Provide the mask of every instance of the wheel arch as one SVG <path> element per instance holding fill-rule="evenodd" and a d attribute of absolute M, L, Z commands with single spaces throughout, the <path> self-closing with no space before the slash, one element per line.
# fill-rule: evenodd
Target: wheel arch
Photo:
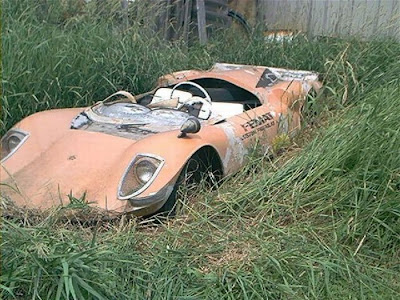
<path fill-rule="evenodd" d="M 213 146 L 209 145 L 203 145 L 194 152 L 185 163 L 179 173 L 177 180 L 174 185 L 172 192 L 163 204 L 156 213 L 168 217 L 176 215 L 176 202 L 177 192 L 179 185 L 185 180 L 179 178 L 186 172 L 185 167 L 190 165 L 192 159 L 199 160 L 203 160 L 205 166 L 209 165 L 208 164 L 208 159 L 210 159 L 211 165 L 211 170 L 212 174 L 216 177 L 217 182 L 222 178 L 223 174 L 223 165 L 220 157 L 217 150 Z"/>
<path fill-rule="evenodd" d="M 211 163 L 211 169 L 212 173 L 218 176 L 218 179 L 221 179 L 224 173 L 224 167 L 220 156 L 218 152 L 213 146 L 209 145 L 203 145 L 193 153 L 187 161 L 186 163 L 190 161 L 190 160 L 194 158 L 199 159 L 204 163 L 206 164 Z"/>

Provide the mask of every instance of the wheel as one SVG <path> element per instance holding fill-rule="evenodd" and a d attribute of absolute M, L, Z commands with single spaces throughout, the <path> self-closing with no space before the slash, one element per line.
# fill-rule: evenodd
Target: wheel
<path fill-rule="evenodd" d="M 190 194 L 197 188 L 200 183 L 204 181 L 207 186 L 212 188 L 217 186 L 218 183 L 222 177 L 222 172 L 219 165 L 217 165 L 215 158 L 214 153 L 208 149 L 204 149 L 206 150 L 198 152 L 190 158 L 183 168 L 174 186 L 172 193 L 164 204 L 156 214 L 160 216 L 168 217 L 172 217 L 176 215 L 177 209 L 179 206 L 179 197 L 183 195 L 184 191 Z"/>
<path fill-rule="evenodd" d="M 186 190 L 194 189 L 196 185 L 200 183 L 202 179 L 204 174 L 200 171 L 200 167 L 201 163 L 197 157 L 191 157 L 185 165 L 182 170 L 174 186 L 174 188 L 171 194 L 163 206 L 159 209 L 158 214 L 167 217 L 172 217 L 176 215 L 177 208 L 178 204 L 178 199 L 181 194 Z"/>
<path fill-rule="evenodd" d="M 244 16 L 235 10 L 229 9 L 228 14 L 229 17 L 240 25 L 241 27 L 247 34 L 249 37 L 252 33 L 252 31 L 251 27 Z"/>
<path fill-rule="evenodd" d="M 322 109 L 319 96 L 320 96 L 320 92 L 313 88 L 308 92 L 308 93 L 305 98 L 304 104 L 302 108 L 301 107 L 301 112 L 302 120 L 307 123 L 311 124 L 311 125 L 315 123 L 322 110 Z"/>

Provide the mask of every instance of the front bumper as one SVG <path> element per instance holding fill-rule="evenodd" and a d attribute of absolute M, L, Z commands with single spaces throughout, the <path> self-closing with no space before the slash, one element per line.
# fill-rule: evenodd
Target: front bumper
<path fill-rule="evenodd" d="M 142 216 L 151 214 L 157 212 L 164 204 L 170 196 L 174 188 L 174 184 L 168 184 L 157 192 L 151 195 L 144 197 L 135 197 L 124 201 L 128 201 L 127 202 L 126 208 L 124 212 L 127 213 L 131 213 L 135 215 L 140 215 Z"/>
<path fill-rule="evenodd" d="M 101 205 L 97 202 L 88 202 L 89 207 L 103 214 L 111 216 L 117 216 L 123 214 L 131 214 L 139 216 L 146 216 L 157 212 L 169 198 L 174 188 L 174 184 L 168 184 L 155 193 L 145 197 L 137 197 L 127 200 L 120 200 L 118 199 L 112 200 L 121 203 L 114 209 L 106 209 L 107 205 Z M 19 190 L 9 185 L 2 187 L 1 191 L 0 202 L 4 214 L 11 216 L 19 212 L 25 211 L 38 212 L 44 212 L 52 208 L 68 207 L 68 202 L 62 201 L 52 201 L 48 205 L 40 206 L 40 200 L 43 199 L 43 204 L 46 200 L 45 195 L 40 195 L 38 201 L 33 202 Z M 58 195 L 60 200 L 62 195 Z M 75 207 L 73 210 L 76 212 Z"/>

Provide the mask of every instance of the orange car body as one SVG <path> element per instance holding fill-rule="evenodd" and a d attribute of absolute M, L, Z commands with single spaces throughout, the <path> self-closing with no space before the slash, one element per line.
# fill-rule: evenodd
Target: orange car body
<path fill-rule="evenodd" d="M 208 114 L 200 120 L 202 129 L 198 132 L 179 138 L 181 124 L 189 113 L 169 108 L 148 108 L 143 104 L 124 106 L 129 100 L 117 101 L 118 105 L 99 102 L 91 107 L 50 110 L 34 114 L 22 120 L 11 129 L 24 133 L 21 143 L 1 161 L 2 196 L 19 207 L 34 208 L 43 210 L 68 203 L 70 193 L 78 199 L 85 193 L 89 204 L 114 213 L 130 213 L 145 215 L 156 212 L 170 196 L 178 177 L 186 163 L 195 153 L 207 146 L 217 156 L 223 177 L 237 172 L 245 162 L 250 149 L 257 140 L 268 148 L 278 134 L 293 134 L 300 126 L 301 112 L 305 97 L 312 89 L 317 90 L 321 87 L 317 73 L 255 66 L 227 64 L 217 64 L 208 71 L 189 70 L 166 75 L 159 79 L 157 87 L 151 92 L 136 96 L 136 99 L 155 99 L 158 90 L 162 89 L 164 97 L 166 92 L 174 92 L 173 87 L 182 82 L 193 82 L 204 88 L 210 96 L 212 102 Z M 120 192 L 122 179 L 130 170 L 138 155 L 154 157 L 160 162 L 149 183 L 132 197 L 122 197 Z M 142 110 L 137 115 L 142 120 L 136 123 L 134 115 L 129 115 L 127 123 L 124 113 L 117 112 L 119 108 L 143 110 L 147 114 L 158 114 L 152 119 L 143 123 Z M 116 114 L 101 115 L 97 110 L 104 110 L 116 108 Z M 189 85 L 181 94 L 193 96 L 193 87 Z M 86 120 L 83 125 L 79 123 L 79 116 Z M 7 133 L 2 141 L 3 148 L 7 138 Z"/>

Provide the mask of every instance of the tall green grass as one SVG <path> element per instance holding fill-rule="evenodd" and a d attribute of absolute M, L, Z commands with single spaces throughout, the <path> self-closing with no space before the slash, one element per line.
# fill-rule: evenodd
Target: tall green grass
<path fill-rule="evenodd" d="M 4 0 L 3 4 L 2 47 L 3 78 L 2 133 L 23 117 L 39 110 L 52 108 L 87 105 L 108 95 L 119 88 L 141 93 L 152 87 L 159 75 L 176 70 L 192 68 L 207 68 L 219 61 L 284 67 L 320 71 L 326 87 L 323 99 L 314 99 L 313 109 L 320 113 L 313 121 L 318 124 L 323 115 L 323 128 L 312 127 L 313 138 L 303 147 L 271 161 L 266 157 L 257 157 L 239 174 L 227 180 L 215 191 L 201 191 L 196 199 L 188 202 L 176 218 L 156 226 L 145 220 L 122 218 L 113 221 L 82 225 L 60 218 L 59 212 L 38 218 L 3 219 L 1 232 L 2 267 L 0 289 L 2 298 L 9 299 L 327 299 L 397 299 L 400 295 L 399 273 L 400 269 L 400 44 L 390 40 L 366 42 L 325 38 L 310 40 L 299 36 L 289 43 L 266 43 L 257 35 L 249 39 L 239 38 L 230 31 L 216 37 L 206 46 L 183 47 L 180 42 L 168 43 L 160 39 L 136 19 L 131 20 L 131 28 L 121 28 L 117 16 L 91 11 L 65 19 L 65 15 L 54 15 L 64 7 L 51 6 L 42 14 L 43 7 L 31 1 L 16 1 Z"/>
<path fill-rule="evenodd" d="M 216 192 L 204 192 L 193 202 L 189 202 L 178 217 L 166 223 L 152 227 L 139 220 L 117 220 L 113 223 L 103 222 L 96 226 L 81 227 L 60 221 L 55 214 L 33 226 L 23 227 L 14 221 L 4 220 L 2 231 L 2 272 L 3 296 L 14 296 L 53 299 L 93 299 L 193 298 L 198 299 L 305 299 L 394 299 L 400 295 L 399 275 L 400 223 L 400 155 L 399 96 L 400 88 L 397 84 L 379 88 L 366 94 L 361 104 L 344 110 L 330 122 L 329 126 L 318 131 L 316 138 L 292 158 L 276 169 L 279 159 L 271 162 L 258 158 L 255 164 L 264 167 L 256 171 L 250 167 L 227 181 Z"/>
<path fill-rule="evenodd" d="M 0 130 L 2 134 L 20 119 L 34 112 L 46 109 L 60 107 L 85 106 L 104 98 L 116 90 L 125 89 L 135 93 L 147 91 L 152 88 L 160 75 L 173 71 L 191 68 L 207 68 L 217 61 L 286 67 L 298 69 L 314 70 L 326 75 L 326 81 L 335 97 L 342 102 L 358 100 L 358 90 L 363 91 L 371 83 L 379 85 L 396 78 L 398 74 L 397 63 L 399 59 L 399 44 L 387 42 L 374 42 L 370 43 L 329 39 L 318 39 L 310 41 L 303 37 L 299 37 L 290 43 L 265 43 L 261 37 L 255 36 L 250 40 L 233 32 L 225 32 L 203 47 L 194 45 L 188 49 L 179 42 L 169 43 L 161 39 L 140 22 L 133 20 L 131 28 L 123 29 L 109 16 L 99 20 L 91 10 L 66 20 L 50 19 L 60 8 L 55 0 L 46 10 L 48 18 L 43 21 L 43 7 L 30 0 L 18 2 L 6 0 L 3 4 L 2 50 L 7 55 L 3 57 L 3 102 L 2 121 Z"/>

